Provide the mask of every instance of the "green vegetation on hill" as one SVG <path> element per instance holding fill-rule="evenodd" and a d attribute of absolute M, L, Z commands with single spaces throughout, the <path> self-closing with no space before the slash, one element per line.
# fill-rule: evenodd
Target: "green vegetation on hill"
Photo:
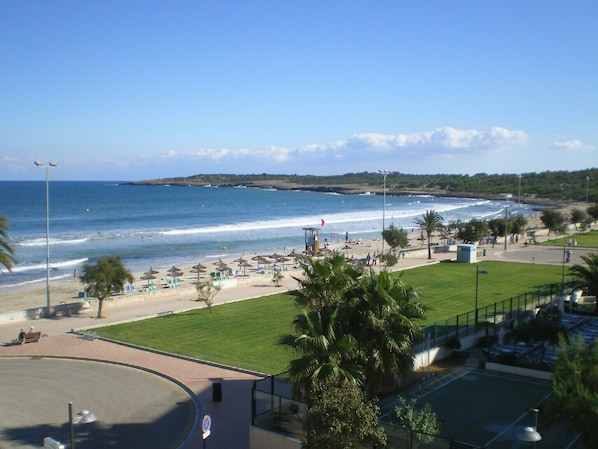
<path fill-rule="evenodd" d="M 548 201 L 558 202 L 585 201 L 587 195 L 590 202 L 598 202 L 598 167 L 585 170 L 530 173 L 514 174 L 497 174 L 453 175 L 449 174 L 415 175 L 393 172 L 387 176 L 387 194 L 392 195 L 421 194 L 433 194 L 439 196 L 471 197 L 482 198 L 501 198 L 508 192 L 516 199 L 521 192 L 522 201 L 533 203 Z M 281 190 L 292 189 L 346 193 L 379 192 L 383 190 L 384 177 L 378 173 L 362 172 L 331 176 L 323 176 L 268 174 L 237 175 L 231 174 L 201 174 L 185 177 L 142 181 L 131 184 L 215 185 L 222 186 L 274 187 Z"/>

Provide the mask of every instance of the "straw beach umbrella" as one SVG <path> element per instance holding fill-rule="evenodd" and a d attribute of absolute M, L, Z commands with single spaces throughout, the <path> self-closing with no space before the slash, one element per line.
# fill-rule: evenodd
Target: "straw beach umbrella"
<path fill-rule="evenodd" d="M 245 277 L 246 273 L 246 268 L 250 267 L 254 266 L 253 265 L 246 261 L 245 261 L 241 263 L 240 262 L 239 267 L 243 269 L 243 274 Z"/>
<path fill-rule="evenodd" d="M 167 270 L 167 274 L 172 277 L 179 277 L 183 275 L 183 274 L 182 270 L 181 270 L 175 266 L 174 266 Z"/>
<path fill-rule="evenodd" d="M 150 271 L 146 272 L 140 277 L 141 280 L 146 281 L 147 281 L 147 286 L 151 286 L 151 285 L 156 278 L 156 276 Z"/>
<path fill-rule="evenodd" d="M 269 256 L 270 258 L 275 260 L 276 262 L 279 258 L 283 257 L 282 255 L 275 253 Z"/>
<path fill-rule="evenodd" d="M 197 274 L 197 280 L 199 281 L 200 276 L 201 274 L 206 272 L 207 271 L 206 268 L 193 267 L 190 271 L 192 273 Z"/>
<path fill-rule="evenodd" d="M 262 256 L 258 255 L 251 258 L 258 263 L 258 268 L 260 267 L 260 263 L 262 265 L 267 265 L 271 263 L 269 260 Z"/>
<path fill-rule="evenodd" d="M 206 272 L 207 271 L 207 267 L 200 263 L 199 263 L 195 265 L 194 265 L 190 271 L 192 273 L 197 274 L 197 280 L 198 282 L 201 274 Z"/>
<path fill-rule="evenodd" d="M 159 273 L 160 272 L 152 269 L 154 268 L 150 267 L 150 269 L 143 274 L 148 275 L 154 275 Z"/>
<path fill-rule="evenodd" d="M 297 260 L 301 260 L 302 261 L 306 260 L 309 256 L 306 253 L 302 252 L 297 252 L 294 250 L 287 256 L 289 257 L 293 257 Z"/>

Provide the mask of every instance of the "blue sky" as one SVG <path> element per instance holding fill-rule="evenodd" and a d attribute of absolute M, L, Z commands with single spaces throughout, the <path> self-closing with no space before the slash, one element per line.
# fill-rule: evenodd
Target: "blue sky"
<path fill-rule="evenodd" d="M 208 173 L 337 174 L 383 169 L 412 174 L 457 173 L 521 173 L 551 170 L 579 170 L 598 166 L 598 2 L 593 0 L 551 1 L 536 0 L 384 1 L 172 1 L 0 1 L 0 180 L 44 179 L 32 161 L 56 161 L 61 167 L 50 174 L 53 180 L 138 180 Z"/>

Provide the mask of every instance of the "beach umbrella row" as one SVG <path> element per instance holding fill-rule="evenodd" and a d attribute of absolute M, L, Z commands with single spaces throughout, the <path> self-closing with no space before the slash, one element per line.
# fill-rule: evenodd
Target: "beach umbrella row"
<path fill-rule="evenodd" d="M 305 260 L 307 255 L 293 250 L 286 256 L 276 253 L 267 256 L 257 255 L 251 258 L 251 260 L 257 262 L 258 269 L 262 265 L 268 265 L 272 263 L 277 263 L 284 264 L 290 261 L 289 257 L 298 260 Z M 245 257 L 240 257 L 232 261 L 243 269 L 245 275 L 246 269 L 253 266 Z M 205 273 L 208 269 L 204 264 L 198 263 L 191 268 L 190 273 L 197 274 L 198 280 L 202 273 Z M 143 274 L 140 279 L 149 281 L 154 280 L 159 272 L 151 267 Z M 183 271 L 176 266 L 172 266 L 166 272 L 169 277 L 179 277 L 183 276 Z M 216 266 L 216 271 L 222 272 L 230 270 L 230 267 L 220 259 L 212 264 Z M 324 251 L 322 250 L 318 255 Z M 342 249 L 348 249 L 347 247 Z"/>

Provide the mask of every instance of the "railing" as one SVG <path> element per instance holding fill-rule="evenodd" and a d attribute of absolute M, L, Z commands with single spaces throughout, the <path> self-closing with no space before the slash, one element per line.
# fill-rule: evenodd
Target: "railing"
<path fill-rule="evenodd" d="M 476 311 L 471 311 L 447 320 L 437 322 L 422 329 L 423 341 L 414 347 L 414 353 L 421 352 L 428 343 L 428 337 L 430 346 L 438 347 L 446 344 L 449 338 L 456 336 L 460 338 L 476 333 L 483 327 L 500 325 L 517 316 L 518 312 L 530 311 L 540 306 L 553 302 L 561 296 L 563 285 L 559 283 L 542 287 L 536 290 L 501 301 L 485 307 L 478 308 L 476 325 Z M 303 425 L 307 404 L 293 398 L 292 387 L 280 376 L 271 376 L 255 381 L 252 391 L 252 425 L 299 438 L 304 438 Z M 380 421 L 388 436 L 388 448 L 413 448 L 426 449 L 447 448 L 460 449 L 467 448 L 476 449 L 480 447 L 471 444 L 418 433 L 409 429 L 402 428 L 393 423 Z"/>
<path fill-rule="evenodd" d="M 449 339 L 455 336 L 461 338 L 476 333 L 482 328 L 501 324 L 513 316 L 513 311 L 521 311 L 532 310 L 540 306 L 556 300 L 562 292 L 562 285 L 558 283 L 545 286 L 533 291 L 498 302 L 488 306 L 478 308 L 476 321 L 476 310 L 465 313 L 443 321 L 439 321 L 422 328 L 422 342 L 414 346 L 414 353 L 422 352 L 429 343 L 431 347 L 439 347 L 446 344 Z"/>

